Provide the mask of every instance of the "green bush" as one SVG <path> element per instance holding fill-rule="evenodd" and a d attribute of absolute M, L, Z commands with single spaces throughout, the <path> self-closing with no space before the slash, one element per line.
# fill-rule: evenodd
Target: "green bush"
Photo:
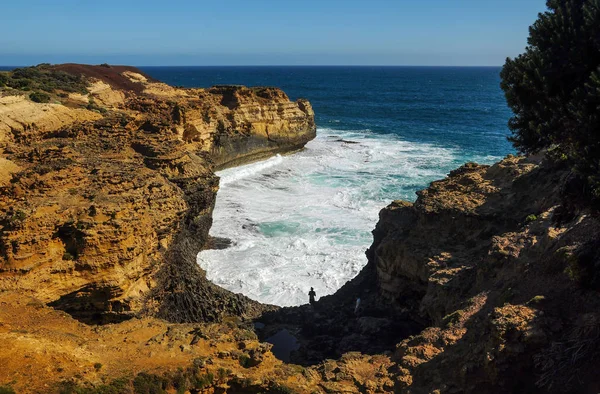
<path fill-rule="evenodd" d="M 270 388 L 269 392 L 279 394 L 294 394 L 297 392 L 288 386 L 284 385 L 285 384 L 274 383 Z"/>
<path fill-rule="evenodd" d="M 166 385 L 164 379 L 158 376 L 145 373 L 141 373 L 137 375 L 133 382 L 134 389 L 136 394 L 163 394 L 167 392 L 164 389 Z"/>
<path fill-rule="evenodd" d="M 600 198 L 600 110 L 600 13 L 597 0 L 547 0 L 548 11 L 541 14 L 531 27 L 526 52 L 514 59 L 508 58 L 501 73 L 501 86 L 514 115 L 508 123 L 513 134 L 510 139 L 518 150 L 524 153 L 533 153 L 551 147 L 557 157 L 566 158 L 570 164 L 582 177 L 592 192 L 592 197 Z"/>
<path fill-rule="evenodd" d="M 43 64 L 34 67 L 18 68 L 6 73 L 2 73 L 4 76 L 2 80 L 5 85 L 15 89 L 27 91 L 30 90 L 39 90 L 51 93 L 56 91 L 73 92 L 78 92 L 84 94 L 88 93 L 87 84 L 84 78 L 79 75 L 75 75 L 60 71 L 47 64 Z"/>
<path fill-rule="evenodd" d="M 537 215 L 533 214 L 531 214 L 526 217 L 526 221 L 527 223 L 535 221 L 538 219 Z"/>
<path fill-rule="evenodd" d="M 75 258 L 71 253 L 67 252 L 65 252 L 62 257 L 63 260 L 71 261 L 76 259 Z"/>
<path fill-rule="evenodd" d="M 222 368 L 219 368 L 217 372 L 217 376 L 219 381 L 223 381 L 231 374 L 231 370 Z"/>
<path fill-rule="evenodd" d="M 106 113 L 107 112 L 105 108 L 101 107 L 95 102 L 93 98 L 90 97 L 88 101 L 88 105 L 86 107 L 88 110 L 95 111 L 102 113 Z"/>
<path fill-rule="evenodd" d="M 239 362 L 241 366 L 245 368 L 249 368 L 251 365 L 251 359 L 248 355 L 244 354 L 241 354 L 239 357 Z"/>
<path fill-rule="evenodd" d="M 58 384 L 58 392 L 61 394 L 127 394 L 131 393 L 128 379 L 117 379 L 107 384 L 103 384 L 93 387 L 82 387 L 72 382 L 62 382 Z"/>
<path fill-rule="evenodd" d="M 15 394 L 15 391 L 11 388 L 13 387 L 3 385 L 1 386 L 0 387 L 0 394 Z"/>
<path fill-rule="evenodd" d="M 39 92 L 34 92 L 29 95 L 30 99 L 35 102 L 40 103 L 46 103 L 50 102 L 50 97 L 47 93 Z"/>
<path fill-rule="evenodd" d="M 200 390 L 208 387 L 212 385 L 214 381 L 214 376 L 211 372 L 204 374 L 199 376 L 194 379 L 196 380 L 192 382 L 195 389 Z"/>

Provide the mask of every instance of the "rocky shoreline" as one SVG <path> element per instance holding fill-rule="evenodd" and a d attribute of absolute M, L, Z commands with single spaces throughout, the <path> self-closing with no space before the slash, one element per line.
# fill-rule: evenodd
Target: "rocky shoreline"
<path fill-rule="evenodd" d="M 137 314 L 143 309 L 173 321 L 216 321 L 223 314 L 246 315 L 260 309 L 256 303 L 213 286 L 195 264 L 195 254 L 206 244 L 218 182 L 212 169 L 254 160 L 267 155 L 298 149 L 315 136 L 314 114 L 309 103 L 303 100 L 293 103 L 279 89 L 224 86 L 207 89 L 176 89 L 155 81 L 131 68 L 72 65 L 56 67 L 91 79 L 88 98 L 76 92 L 57 98 L 62 103 L 36 104 L 21 96 L 7 95 L 1 98 L 4 160 L 19 169 L 4 186 L 2 206 L 5 224 L 0 239 L 2 250 L 0 289 L 26 292 L 85 322 L 118 321 Z M 89 104 L 78 108 L 76 100 Z M 14 113 L 19 113 L 20 119 L 15 124 Z M 196 295 L 205 292 L 201 302 Z"/>
<path fill-rule="evenodd" d="M 280 308 L 260 304 L 211 284 L 196 263 L 196 253 L 211 242 L 208 235 L 218 182 L 214 170 L 301 148 L 315 136 L 314 114 L 308 101 L 291 102 L 280 89 L 219 86 L 209 89 L 178 89 L 158 82 L 129 67 L 65 65 L 40 69 L 51 77 L 57 71 L 80 77 L 86 92 L 52 91 L 51 103 L 34 103 L 22 92 L 4 89 L 0 93 L 0 357 L 0 390 L 9 386 L 17 392 L 106 393 L 150 392 L 409 393 L 599 392 L 600 386 L 596 373 L 600 360 L 600 300 L 597 274 L 600 226 L 596 211 L 578 201 L 579 183 L 567 167 L 541 156 L 508 157 L 492 166 L 468 163 L 418 193 L 417 202 L 395 201 L 381 212 L 364 270 L 333 295 L 321 298 L 315 306 Z M 270 346 L 259 341 L 284 330 L 294 335 L 300 347 L 288 354 L 293 365 L 274 358 Z M 356 299 L 361 298 L 361 309 L 355 311 Z"/>

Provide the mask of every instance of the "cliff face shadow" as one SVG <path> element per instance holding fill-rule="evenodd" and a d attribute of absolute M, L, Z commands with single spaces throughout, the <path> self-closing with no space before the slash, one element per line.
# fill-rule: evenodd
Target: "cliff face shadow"
<path fill-rule="evenodd" d="M 134 316 L 130 311 L 129 305 L 118 301 L 110 301 L 121 292 L 118 287 L 104 286 L 91 284 L 80 289 L 62 296 L 58 299 L 48 304 L 48 306 L 65 312 L 75 319 L 82 323 L 92 325 L 97 325 L 122 322 L 128 320 Z"/>
<path fill-rule="evenodd" d="M 318 364 L 326 359 L 337 359 L 344 353 L 355 351 L 367 354 L 379 354 L 393 351 L 395 344 L 405 338 L 421 331 L 425 326 L 410 319 L 407 313 L 397 309 L 395 305 L 380 298 L 375 288 L 376 274 L 373 265 L 369 263 L 355 278 L 347 283 L 333 295 L 322 297 L 313 305 L 304 305 L 296 307 L 287 307 L 265 313 L 254 321 L 260 339 L 274 344 L 273 353 L 284 361 L 307 366 Z M 356 301 L 360 297 L 360 306 L 356 311 Z"/>

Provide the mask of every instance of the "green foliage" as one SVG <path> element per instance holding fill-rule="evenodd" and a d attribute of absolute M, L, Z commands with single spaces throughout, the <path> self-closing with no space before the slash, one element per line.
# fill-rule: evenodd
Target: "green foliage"
<path fill-rule="evenodd" d="M 251 365 L 251 361 L 250 357 L 246 354 L 241 354 L 238 359 L 241 366 L 245 368 L 249 368 Z"/>
<path fill-rule="evenodd" d="M 51 93 L 57 91 L 72 92 L 76 92 L 84 94 L 88 93 L 87 88 L 87 84 L 81 76 L 71 74 L 58 70 L 47 64 L 41 64 L 34 67 L 17 68 L 7 73 L 1 73 L 0 82 L 0 86 L 5 85 L 12 88 L 25 91 L 34 90 L 39 90 Z"/>
<path fill-rule="evenodd" d="M 75 260 L 75 258 L 71 253 L 67 252 L 65 252 L 62 257 L 63 260 L 67 260 L 70 261 Z"/>
<path fill-rule="evenodd" d="M 11 228 L 16 228 L 21 226 L 26 219 L 27 218 L 27 214 L 23 211 L 19 209 L 15 210 L 17 211 L 9 212 L 6 218 L 7 220 L 6 224 Z"/>
<path fill-rule="evenodd" d="M 13 219 L 13 220 L 21 222 L 25 220 L 27 216 L 27 215 L 24 211 L 20 210 L 17 210 L 12 217 Z"/>
<path fill-rule="evenodd" d="M 282 384 L 276 383 L 275 383 L 270 387 L 269 391 L 270 393 L 285 394 L 294 394 L 297 392 L 288 386 Z"/>
<path fill-rule="evenodd" d="M 4 385 L 0 386 L 0 394 L 15 394 L 15 391 L 9 386 Z"/>
<path fill-rule="evenodd" d="M 223 381 L 231 374 L 231 370 L 222 368 L 219 368 L 217 372 L 217 376 L 219 381 Z"/>
<path fill-rule="evenodd" d="M 40 103 L 46 103 L 50 102 L 50 97 L 47 93 L 39 92 L 34 92 L 29 95 L 30 99 L 35 102 Z"/>
<path fill-rule="evenodd" d="M 8 73 L 6 72 L 0 72 L 0 87 L 1 87 L 5 86 L 9 78 Z"/>
<path fill-rule="evenodd" d="M 85 107 L 89 110 L 96 111 L 101 113 L 105 113 L 107 112 L 105 108 L 101 107 L 95 102 L 93 98 L 90 97 L 89 100 L 88 105 Z"/>
<path fill-rule="evenodd" d="M 531 26 L 526 51 L 515 59 L 507 59 L 501 74 L 501 86 L 505 93 L 508 104 L 515 114 L 508 123 L 513 133 L 511 139 L 517 149 L 524 153 L 534 153 L 546 148 L 553 148 L 555 156 L 568 159 L 571 164 L 586 180 L 587 185 L 591 187 L 592 197 L 600 198 L 600 110 L 600 23 L 600 3 L 596 0 L 547 0 L 548 11 L 539 15 L 537 21 Z"/>
<path fill-rule="evenodd" d="M 158 376 L 145 373 L 141 373 L 137 375 L 133 382 L 134 389 L 136 394 L 163 394 L 167 392 L 163 389 L 166 387 L 166 383 L 164 379 Z"/>
<path fill-rule="evenodd" d="M 527 223 L 535 221 L 538 219 L 537 215 L 533 214 L 531 214 L 526 217 L 526 221 Z"/>
<path fill-rule="evenodd" d="M 195 389 L 201 390 L 212 385 L 214 381 L 214 376 L 211 372 L 204 374 L 197 377 L 191 382 Z"/>
<path fill-rule="evenodd" d="M 539 304 L 545 300 L 545 296 L 541 295 L 538 295 L 533 297 L 525 304 L 530 305 L 535 305 Z"/>
<path fill-rule="evenodd" d="M 132 392 L 128 379 L 116 379 L 108 384 L 104 384 L 94 387 L 83 387 L 79 386 L 73 382 L 61 382 L 58 386 L 58 392 L 61 394 L 128 394 Z"/>
<path fill-rule="evenodd" d="M 454 312 L 443 317 L 443 324 L 448 328 L 452 327 L 460 321 L 463 316 L 465 312 L 462 310 L 458 310 Z"/>
<path fill-rule="evenodd" d="M 214 375 L 211 373 L 199 374 L 198 368 L 190 368 L 185 371 L 181 369 L 176 373 L 171 375 L 160 376 L 143 372 L 138 374 L 135 378 L 122 378 L 113 380 L 109 383 L 90 387 L 88 386 L 81 386 L 71 381 L 65 381 L 58 384 L 53 392 L 57 391 L 61 394 L 165 394 L 174 390 L 179 394 L 183 394 L 192 388 L 192 392 L 210 387 L 214 381 Z M 97 370 L 103 366 L 98 363 L 94 365 Z M 4 392 L 0 391 L 0 394 L 14 394 L 14 392 Z M 228 376 L 232 371 L 224 370 Z"/>

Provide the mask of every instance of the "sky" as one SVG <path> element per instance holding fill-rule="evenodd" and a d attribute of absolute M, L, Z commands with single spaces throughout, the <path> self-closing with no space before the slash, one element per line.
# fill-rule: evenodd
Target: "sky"
<path fill-rule="evenodd" d="M 62 62 L 126 64 L 141 66 L 172 65 L 456 65 L 487 66 L 502 65 L 507 57 L 515 57 L 525 49 L 529 26 L 535 21 L 538 13 L 546 10 L 545 0 L 205 0 L 102 0 L 28 0 L 3 2 L 0 29 L 0 65 L 16 66 Z"/>

